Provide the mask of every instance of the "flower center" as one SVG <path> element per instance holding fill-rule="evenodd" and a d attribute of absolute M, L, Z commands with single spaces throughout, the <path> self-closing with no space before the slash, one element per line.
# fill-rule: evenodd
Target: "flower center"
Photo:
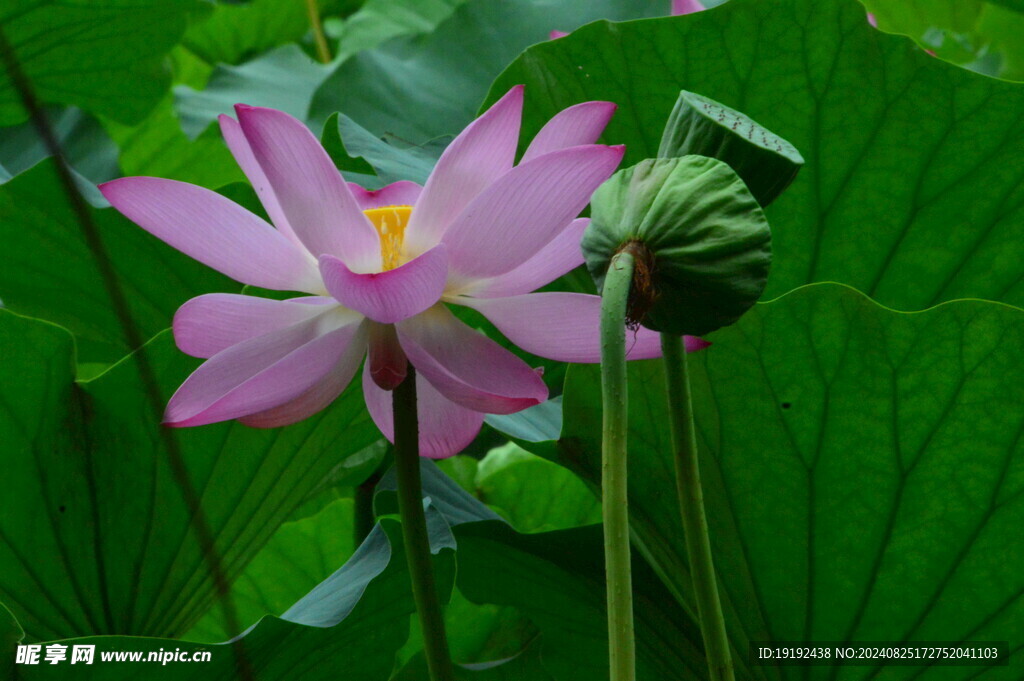
<path fill-rule="evenodd" d="M 412 211 L 412 206 L 403 205 L 370 209 L 363 211 L 379 233 L 381 245 L 382 266 L 385 271 L 394 269 L 402 264 L 401 259 L 401 253 L 405 229 Z"/>

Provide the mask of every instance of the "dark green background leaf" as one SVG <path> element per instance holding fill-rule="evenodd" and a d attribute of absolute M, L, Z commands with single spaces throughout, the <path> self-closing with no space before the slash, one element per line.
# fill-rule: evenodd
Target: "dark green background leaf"
<path fill-rule="evenodd" d="M 215 189 L 231 183 L 247 181 L 221 138 L 219 128 L 212 127 L 194 140 L 189 139 L 182 130 L 180 122 L 173 108 L 173 95 L 169 92 L 144 121 L 135 126 L 121 126 L 108 122 L 107 127 L 120 149 L 119 161 L 125 176 L 152 176 L 183 181 Z"/>
<path fill-rule="evenodd" d="M 495 518 L 494 514 L 443 474 L 429 461 L 422 465 L 424 493 L 452 526 L 458 545 L 457 587 L 470 601 L 514 606 L 537 625 L 542 633 L 540 652 L 545 669 L 558 681 L 599 681 L 607 678 L 607 637 L 604 598 L 602 530 L 598 525 L 523 536 Z M 688 678 L 704 669 L 699 647 L 699 632 L 646 565 L 635 560 L 638 667 L 638 678 L 667 679 Z M 378 514 L 393 511 L 395 503 L 393 494 L 377 494 Z M 379 488 L 386 491 L 393 487 L 393 478 L 385 477 Z"/>
<path fill-rule="evenodd" d="M 190 527 L 190 514 L 171 476 L 158 432 L 158 419 L 146 405 L 133 357 L 125 360 L 90 382 L 75 383 L 72 336 L 57 326 L 0 311 L 0 437 L 4 475 L 0 488 L 0 599 L 12 608 L 31 640 L 106 633 L 172 636 L 184 634 L 213 604 L 212 580 Z M 363 407 L 361 388 L 357 383 L 322 414 L 285 429 L 256 430 L 233 422 L 176 431 L 190 478 L 198 492 L 227 577 L 234 579 L 309 493 L 338 466 L 380 437 Z M 145 346 L 166 398 L 198 362 L 177 352 L 167 332 Z"/>
<path fill-rule="evenodd" d="M 98 183 L 120 176 L 117 148 L 97 120 L 74 107 L 60 108 L 49 106 L 45 113 L 68 164 L 91 182 Z M 13 175 L 19 175 L 50 155 L 39 139 L 35 126 L 29 121 L 19 126 L 0 128 L 0 162 Z"/>
<path fill-rule="evenodd" d="M 194 138 L 215 123 L 218 115 L 225 114 L 235 117 L 233 106 L 239 103 L 282 110 L 300 119 L 305 119 L 314 91 L 330 73 L 329 67 L 317 62 L 296 46 L 291 44 L 283 46 L 256 59 L 239 66 L 220 66 L 214 70 L 204 88 L 198 91 L 183 85 L 175 87 L 175 109 L 181 120 L 182 128 L 189 137 Z"/>
<path fill-rule="evenodd" d="M 450 141 L 450 137 L 439 138 L 420 145 L 410 146 L 397 140 L 387 141 L 374 135 L 343 114 L 334 114 L 326 121 L 321 141 L 347 179 L 360 182 L 365 188 L 376 188 L 400 180 L 410 180 L 422 185 L 426 182 L 437 160 Z M 350 175 L 352 171 L 364 173 L 375 170 L 376 178 L 363 178 Z"/>
<path fill-rule="evenodd" d="M 955 298 L 980 297 L 1024 305 L 1024 167 L 1017 161 L 1024 153 L 1024 86 L 982 77 L 930 57 L 908 40 L 873 30 L 865 20 L 863 6 L 854 0 L 734 0 L 711 10 L 681 17 L 588 26 L 565 38 L 535 46 L 518 58 L 493 85 L 487 101 L 493 101 L 515 83 L 526 83 L 526 131 L 535 132 L 548 117 L 566 106 L 585 100 L 610 99 L 621 105 L 603 139 L 627 144 L 626 165 L 655 155 L 663 127 L 680 88 L 697 92 L 740 110 L 795 144 L 808 163 L 791 187 L 767 211 L 773 234 L 774 265 L 766 294 L 772 297 L 808 282 L 835 280 L 857 287 L 883 304 L 910 311 Z"/>
<path fill-rule="evenodd" d="M 191 51 L 210 64 L 224 63 L 236 64 L 284 43 L 300 40 L 310 32 L 310 21 L 306 2 L 294 0 L 252 0 L 242 4 L 218 3 L 209 16 L 189 27 L 182 42 Z M 362 0 L 320 0 L 317 4 L 321 16 L 336 16 L 349 13 L 358 7 Z"/>
<path fill-rule="evenodd" d="M 339 58 L 345 58 L 364 50 L 376 47 L 387 39 L 405 35 L 413 35 L 432 32 L 437 25 L 449 17 L 453 11 L 468 0 L 368 0 L 345 21 L 339 36 Z"/>
<path fill-rule="evenodd" d="M 0 603 L 0 656 L 0 675 L 4 678 L 12 677 L 14 673 L 16 654 L 16 647 L 23 637 L 24 633 L 13 615 L 7 607 Z"/>
<path fill-rule="evenodd" d="M 498 511 L 521 533 L 530 533 L 583 526 L 601 522 L 600 500 L 571 472 L 544 459 L 533 455 L 510 443 L 490 451 L 480 463 L 474 482 L 477 497 Z"/>
<path fill-rule="evenodd" d="M 205 6 L 197 0 L 90 0 L 86 2 L 71 0 L 14 0 L 6 2 L 0 12 L 0 24 L 36 94 L 43 102 L 73 105 L 124 123 L 137 123 L 159 100 L 170 85 L 170 75 L 163 63 L 164 57 L 182 36 L 190 15 L 197 15 Z M 27 116 L 4 68 L 0 70 L 0 125 L 10 125 L 26 120 Z"/>
<path fill-rule="evenodd" d="M 48 159 L 0 187 L 0 240 L 4 245 L 5 265 L 0 270 L 0 296 L 5 306 L 22 314 L 39 317 L 61 324 L 74 333 L 78 343 L 78 361 L 111 363 L 129 352 L 92 255 L 83 239 L 79 225 L 60 187 L 53 161 Z M 168 327 L 176 307 L 195 295 L 215 291 L 240 290 L 241 285 L 176 251 L 110 209 L 91 210 L 141 333 L 146 339 Z"/>
<path fill-rule="evenodd" d="M 1024 338 L 1024 312 L 1003 305 L 974 301 L 953 302 L 923 313 L 898 313 L 881 307 L 849 288 L 825 284 L 805 287 L 771 303 L 758 305 L 736 325 L 715 333 L 710 349 L 690 356 L 705 495 L 724 604 L 742 678 L 824 679 L 913 678 L 1012 680 L 1021 678 L 1024 660 L 1017 634 L 1024 629 L 1024 537 L 1019 530 L 1024 520 L 1024 414 L 1008 405 L 1024 404 L 1024 372 L 1018 358 Z M 690 602 L 682 532 L 675 500 L 662 367 L 656 361 L 630 363 L 630 514 L 637 546 L 682 602 Z M 967 667 L 934 668 L 796 667 L 743 669 L 749 640 L 1011 641 L 1012 665 L 985 670 Z M 572 367 L 564 396 L 566 421 L 555 457 L 596 486 L 600 478 L 600 377 L 595 367 Z"/>
<path fill-rule="evenodd" d="M 280 617 L 266 617 L 241 639 L 251 673 L 262 681 L 290 681 L 297 678 L 323 681 L 338 678 L 339 669 L 361 681 L 384 681 L 390 677 L 395 652 L 407 635 L 408 619 L 414 607 L 408 588 L 408 574 L 397 524 L 387 520 L 375 529 L 353 558 Z M 21 681 L 80 679 L 84 681 L 126 681 L 144 678 L 148 680 L 198 681 L 241 678 L 234 649 L 225 644 L 194 644 L 177 640 L 119 636 L 105 636 L 60 641 L 65 645 L 96 645 L 94 665 L 46 664 L 19 667 Z M 152 662 L 100 662 L 102 651 L 141 651 L 144 657 L 153 651 L 177 650 L 210 652 L 210 662 L 184 662 L 162 665 Z"/>
<path fill-rule="evenodd" d="M 892 0 L 865 0 L 865 5 L 873 14 L 881 30 L 905 34 L 917 40 L 921 46 L 932 50 L 938 57 L 980 72 L 1013 80 L 1024 80 L 1024 43 L 1018 39 L 1024 29 L 1024 3 L 1020 0 Z"/>
<path fill-rule="evenodd" d="M 511 3 L 504 0 L 473 0 L 462 5 L 430 34 L 394 39 L 374 49 L 361 52 L 338 67 L 315 94 L 309 117 L 317 128 L 335 111 L 343 112 L 376 136 L 388 133 L 411 144 L 458 132 L 475 117 L 475 105 L 484 97 L 491 82 L 511 59 L 530 44 L 547 40 L 551 29 L 568 31 L 596 19 L 627 19 L 668 13 L 667 0 L 602 0 L 584 3 L 556 3 L 534 0 Z"/>
<path fill-rule="evenodd" d="M 342 497 L 331 502 L 314 515 L 281 525 L 266 544 L 252 560 L 232 586 L 231 593 L 242 626 L 248 626 L 267 614 L 279 615 L 330 575 L 351 556 L 354 550 L 354 533 L 347 530 L 353 526 L 353 501 Z M 225 630 L 222 614 L 218 608 L 213 608 L 183 638 L 188 640 L 215 642 L 228 640 L 237 633 Z"/>

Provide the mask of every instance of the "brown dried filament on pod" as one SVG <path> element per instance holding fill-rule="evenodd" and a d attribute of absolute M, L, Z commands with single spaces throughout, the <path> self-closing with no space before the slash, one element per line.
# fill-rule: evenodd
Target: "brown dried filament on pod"
<path fill-rule="evenodd" d="M 621 246 L 618 252 L 626 252 L 632 255 L 634 259 L 634 270 L 629 295 L 627 300 L 626 327 L 633 331 L 637 331 L 659 295 L 654 285 L 655 261 L 654 255 L 642 241 L 632 240 Z"/>

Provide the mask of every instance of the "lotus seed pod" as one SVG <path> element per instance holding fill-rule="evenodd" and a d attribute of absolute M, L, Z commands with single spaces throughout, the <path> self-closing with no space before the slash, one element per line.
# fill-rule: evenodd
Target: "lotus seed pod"
<path fill-rule="evenodd" d="M 630 302 L 630 320 L 660 332 L 700 336 L 733 323 L 758 300 L 765 286 L 771 259 L 769 226 L 761 208 L 741 178 L 726 163 L 706 156 L 689 156 L 671 159 L 649 159 L 615 174 L 592 195 L 591 221 L 581 243 L 588 270 L 601 291 L 611 258 L 621 250 L 629 250 L 637 260 Z"/>
<path fill-rule="evenodd" d="M 761 126 L 745 115 L 710 99 L 682 90 L 666 125 L 658 152 L 660 158 L 673 158 L 693 154 L 715 158 L 729 164 L 744 181 L 761 206 L 766 207 L 792 182 L 804 161 L 797 149 L 790 143 Z"/>

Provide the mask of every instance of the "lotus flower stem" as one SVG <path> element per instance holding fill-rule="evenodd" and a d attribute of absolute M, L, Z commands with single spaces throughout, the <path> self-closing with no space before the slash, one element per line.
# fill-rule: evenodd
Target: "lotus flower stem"
<path fill-rule="evenodd" d="M 635 654 L 627 493 L 627 377 L 625 353 L 625 321 L 627 302 L 634 270 L 634 256 L 628 252 L 620 252 L 612 258 L 603 286 L 601 315 L 603 424 L 602 480 L 610 665 L 610 681 L 635 681 Z"/>
<path fill-rule="evenodd" d="M 677 480 L 677 489 L 697 607 L 711 681 L 733 681 L 734 675 L 730 648 L 714 570 L 707 520 L 704 507 L 686 354 L 680 337 L 664 332 L 661 336 L 669 405 L 670 422 Z"/>
<path fill-rule="evenodd" d="M 310 23 L 316 47 L 318 59 L 323 63 L 329 63 L 331 59 L 330 49 L 322 26 L 317 0 L 306 0 L 306 5 Z"/>
<path fill-rule="evenodd" d="M 404 543 L 413 591 L 423 635 L 424 650 L 431 681 L 454 681 L 454 672 L 449 653 L 442 611 L 436 587 L 431 560 L 431 553 L 423 503 L 418 443 L 419 439 L 415 372 L 412 366 L 408 366 L 406 377 L 393 392 L 394 438 L 395 465 L 398 485 L 398 496 Z"/>

